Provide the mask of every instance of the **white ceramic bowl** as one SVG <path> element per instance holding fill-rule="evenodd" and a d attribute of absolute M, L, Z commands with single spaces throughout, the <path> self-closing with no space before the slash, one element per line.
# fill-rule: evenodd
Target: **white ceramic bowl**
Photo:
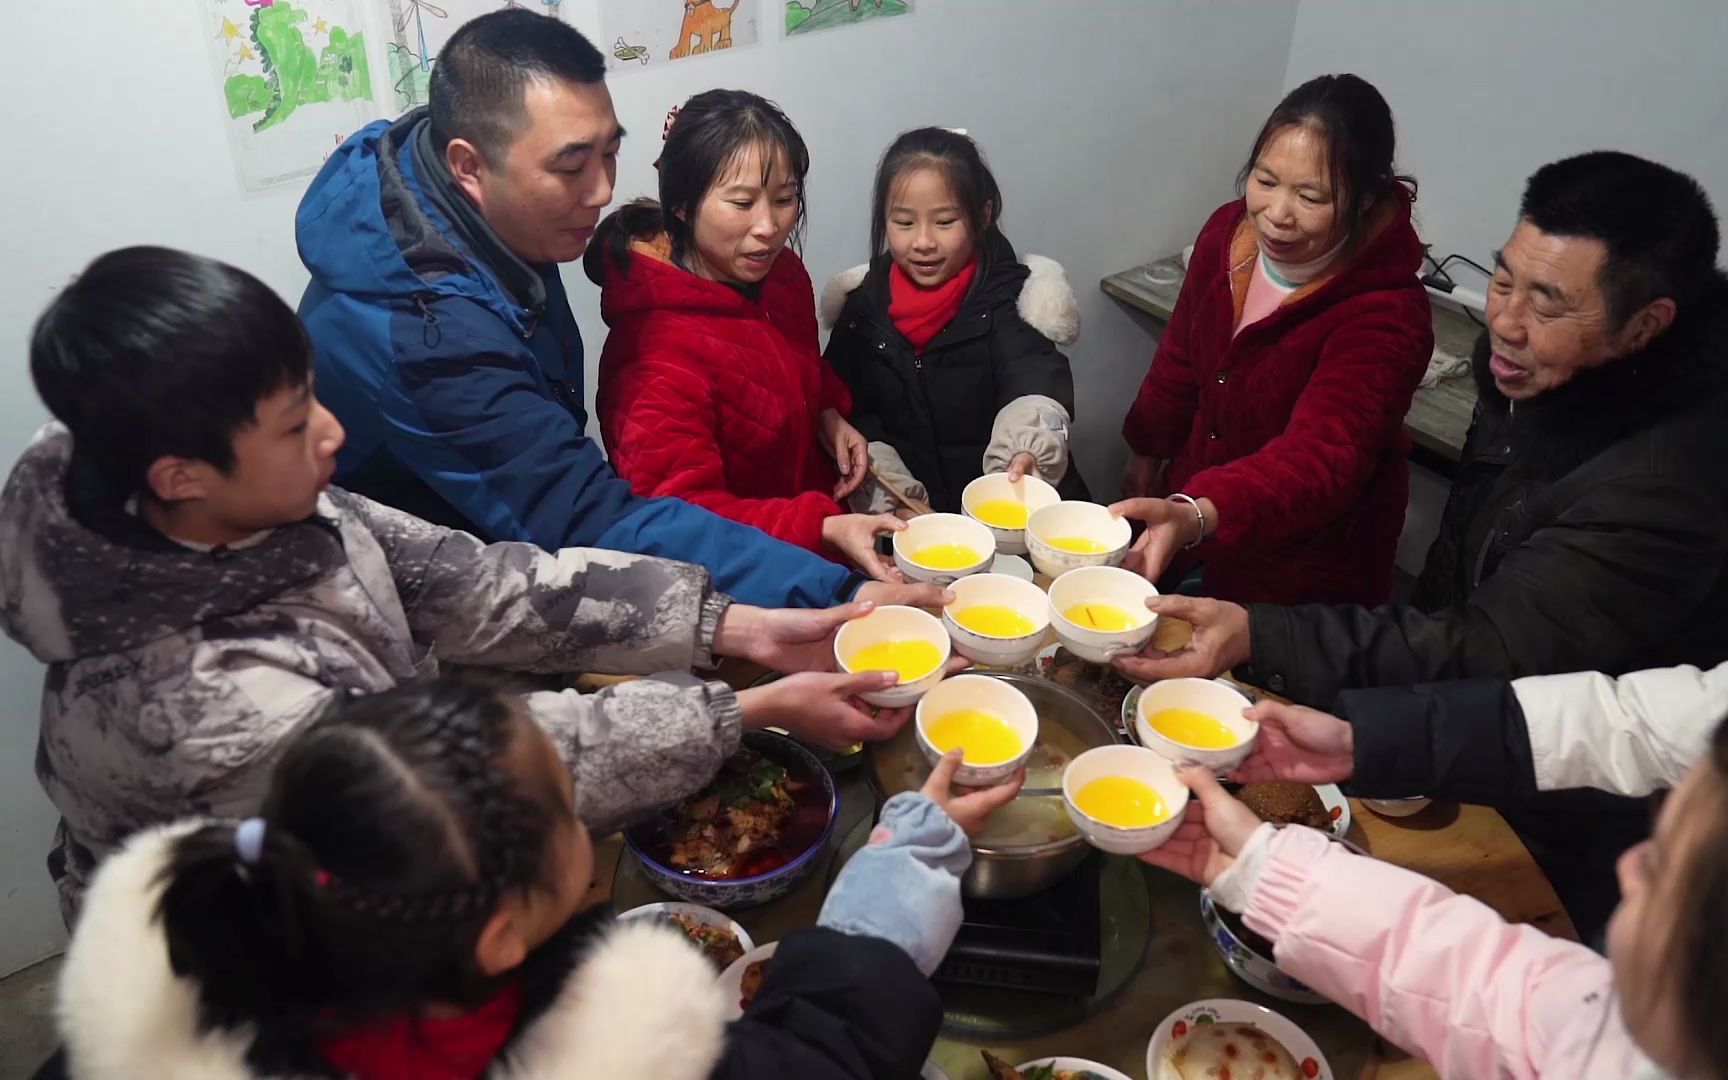
<path fill-rule="evenodd" d="M 929 514 L 909 519 L 907 529 L 893 533 L 892 545 L 896 565 L 909 580 L 946 585 L 965 576 L 983 571 L 992 563 L 996 554 L 996 540 L 988 527 L 979 522 L 960 514 Z M 964 568 L 935 568 L 918 563 L 912 556 L 926 546 L 958 544 L 976 553 L 977 559 Z"/>
<path fill-rule="evenodd" d="M 668 922 L 672 916 L 683 916 L 700 925 L 716 927 L 730 931 L 737 939 L 739 944 L 746 953 L 755 948 L 754 941 L 743 926 L 719 911 L 697 904 L 682 902 L 658 902 L 639 906 L 617 914 L 617 920 L 645 919 Z"/>
<path fill-rule="evenodd" d="M 1229 772 L 1249 755 L 1258 737 L 1259 725 L 1242 714 L 1252 703 L 1231 684 L 1217 680 L 1194 678 L 1179 678 L 1153 683 L 1142 692 L 1136 707 L 1134 730 L 1140 743 L 1175 762 L 1200 765 L 1218 772 Z M 1225 749 L 1197 748 L 1178 742 L 1153 729 L 1149 718 L 1163 709 L 1188 709 L 1203 713 L 1221 722 L 1240 738 L 1235 745 Z"/>
<path fill-rule="evenodd" d="M 1177 1076 L 1164 1062 L 1166 1050 L 1175 1048 L 1171 1045 L 1196 1026 L 1219 1022 L 1252 1024 L 1280 1043 L 1289 1053 L 1303 1076 L 1316 1080 L 1335 1080 L 1335 1075 L 1325 1057 L 1313 1040 L 1297 1025 L 1273 1010 L 1250 1002 L 1233 999 L 1205 999 L 1183 1006 L 1166 1017 L 1156 1028 L 1148 1045 L 1146 1064 L 1147 1076 L 1152 1080 L 1171 1080 Z"/>
<path fill-rule="evenodd" d="M 1102 1080 L 1131 1080 L 1127 1075 L 1117 1070 L 1088 1059 L 1061 1056 L 1042 1058 L 1024 1062 L 1016 1066 L 1016 1071 L 1024 1072 L 1041 1066 L 1049 1066 L 1058 1071 L 1072 1071 L 1092 1074 Z"/>
<path fill-rule="evenodd" d="M 728 1021 L 740 1019 L 744 1011 L 741 1005 L 742 981 L 745 970 L 753 963 L 771 958 L 776 953 L 778 941 L 756 947 L 749 951 L 720 973 L 715 984 L 726 998 L 724 1017 Z"/>
<path fill-rule="evenodd" d="M 1065 501 L 1033 511 L 1026 530 L 1026 544 L 1032 562 L 1039 571 L 1052 578 L 1071 570 L 1089 566 L 1115 566 L 1121 563 L 1131 541 L 1131 528 L 1127 520 L 1112 515 L 1105 506 L 1081 501 Z M 1094 554 L 1071 552 L 1052 547 L 1049 540 L 1067 537 L 1085 537 L 1105 545 L 1106 551 Z"/>
<path fill-rule="evenodd" d="M 940 661 L 934 671 L 913 680 L 901 682 L 887 689 L 859 695 L 863 700 L 872 705 L 897 708 L 911 705 L 943 680 L 951 649 L 950 638 L 941 620 L 918 608 L 891 605 L 878 608 L 867 615 L 844 624 L 835 636 L 834 645 L 835 657 L 840 670 L 851 672 L 866 670 L 852 666 L 851 657 L 862 649 L 876 643 L 897 640 L 926 640 L 937 647 Z"/>
<path fill-rule="evenodd" d="M 1059 503 L 1062 498 L 1054 487 L 1036 476 L 1029 475 L 1016 482 L 1010 481 L 1006 472 L 982 476 L 974 480 L 963 489 L 961 503 L 963 511 L 986 526 L 995 538 L 997 551 L 1003 554 L 1022 555 L 1028 551 L 1024 528 L 1003 528 L 982 520 L 975 511 L 977 506 L 990 501 L 1003 500 L 1024 504 L 1030 512 Z"/>
<path fill-rule="evenodd" d="M 915 717 L 917 744 L 932 765 L 941 758 L 942 752 L 932 744 L 927 733 L 929 724 L 950 712 L 961 709 L 975 709 L 995 715 L 1008 724 L 1021 739 L 1022 748 L 1014 758 L 997 762 L 963 762 L 955 775 L 955 784 L 978 787 L 1000 784 L 1026 762 L 1037 740 L 1039 724 L 1037 712 L 1023 692 L 1006 680 L 980 675 L 961 674 L 947 680 L 925 694 L 918 704 Z"/>
<path fill-rule="evenodd" d="M 1112 566 L 1094 566 L 1068 571 L 1051 584 L 1048 595 L 1050 622 L 1063 646 L 1083 660 L 1104 665 L 1117 655 L 1136 653 L 1152 638 L 1158 617 L 1146 608 L 1145 600 L 1158 595 L 1157 587 L 1138 574 Z M 1081 604 L 1108 604 L 1145 620 L 1129 630 L 1107 631 L 1083 626 L 1068 619 L 1064 613 Z"/>
<path fill-rule="evenodd" d="M 1432 799 L 1425 797 L 1406 797 L 1391 799 L 1363 799 L 1363 803 L 1378 815 L 1390 818 L 1404 818 L 1419 813 L 1432 803 Z"/>
<path fill-rule="evenodd" d="M 943 622 L 957 652 L 977 663 L 992 666 L 1014 666 L 1030 660 L 1042 646 L 1049 624 L 1049 607 L 1046 594 L 1033 583 L 1013 576 L 991 573 L 966 577 L 949 586 L 957 599 L 944 609 Z M 1030 619 L 1035 629 L 1029 634 L 1005 637 L 984 634 L 960 625 L 955 614 L 976 606 L 998 606 L 1010 608 Z"/>
<path fill-rule="evenodd" d="M 1064 772 L 1062 786 L 1065 805 L 1069 816 L 1086 840 L 1095 847 L 1114 854 L 1137 855 L 1161 846 L 1180 825 L 1190 793 L 1177 779 L 1170 761 L 1143 747 L 1119 744 L 1092 748 L 1075 757 Z M 1157 791 L 1168 808 L 1167 816 L 1156 824 L 1137 827 L 1124 827 L 1103 822 L 1080 810 L 1075 801 L 1077 794 L 1090 782 L 1109 776 L 1123 776 L 1142 782 Z"/>

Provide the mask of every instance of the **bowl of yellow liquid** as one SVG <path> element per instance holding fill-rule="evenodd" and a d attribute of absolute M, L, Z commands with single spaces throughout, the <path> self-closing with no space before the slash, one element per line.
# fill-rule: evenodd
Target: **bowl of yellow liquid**
<path fill-rule="evenodd" d="M 961 506 L 966 515 L 984 524 L 995 538 L 996 550 L 1001 554 L 1024 555 L 1028 550 L 1024 532 L 1031 512 L 1060 503 L 1061 497 L 1054 487 L 1036 476 L 1028 475 L 1017 481 L 1010 481 L 1005 472 L 978 477 L 968 484 L 962 491 Z"/>
<path fill-rule="evenodd" d="M 961 514 L 929 514 L 910 519 L 906 529 L 893 534 L 893 552 L 896 565 L 909 580 L 947 585 L 963 577 L 986 570 L 994 560 L 996 552 L 995 540 L 988 527 Z"/>
<path fill-rule="evenodd" d="M 965 753 L 954 782 L 967 786 L 987 786 L 1003 782 L 1027 761 L 1038 738 L 1038 715 L 1029 698 L 1010 682 L 986 676 L 961 674 L 946 680 L 920 699 L 914 720 L 918 745 L 932 765 L 951 748 L 960 747 Z"/>
<path fill-rule="evenodd" d="M 1076 757 L 1064 772 L 1062 788 L 1068 814 L 1078 830 L 1095 847 L 1114 854 L 1137 855 L 1161 846 L 1179 826 L 1189 797 L 1188 789 L 1177 780 L 1172 762 L 1145 748 L 1125 744 L 1093 748 Z"/>
<path fill-rule="evenodd" d="M 949 586 L 956 599 L 944 609 L 942 620 L 955 650 L 976 663 L 996 667 L 1010 667 L 1030 661 L 1044 644 L 1049 622 L 1048 602 L 1044 592 L 1032 583 L 1009 575 L 988 573 L 963 578 Z"/>
<path fill-rule="evenodd" d="M 1224 681 L 1196 678 L 1176 678 L 1153 683 L 1143 691 L 1137 704 L 1134 731 L 1142 745 L 1178 763 L 1193 763 L 1223 773 L 1235 768 L 1251 751 L 1259 732 L 1259 725 L 1242 715 L 1252 702 L 1237 689 Z"/>
<path fill-rule="evenodd" d="M 903 606 L 883 606 L 860 618 L 845 623 L 834 637 L 834 652 L 839 669 L 848 672 L 891 670 L 899 674 L 899 682 L 891 688 L 859 695 L 867 704 L 896 708 L 911 705 L 942 680 L 950 652 L 950 640 L 941 620 L 920 609 Z"/>
<path fill-rule="evenodd" d="M 1112 515 L 1105 506 L 1082 501 L 1064 501 L 1032 511 L 1025 532 L 1028 553 L 1036 569 L 1053 578 L 1074 569 L 1091 566 L 1117 566 L 1122 562 L 1131 541 L 1131 528 L 1127 520 Z"/>
<path fill-rule="evenodd" d="M 1137 573 L 1116 567 L 1100 566 L 1072 570 L 1053 581 L 1048 595 L 1051 623 L 1060 641 L 1071 652 L 1087 662 L 1107 664 L 1115 655 L 1136 653 L 1152 638 L 1157 616 L 1146 607 L 1146 599 L 1159 595 L 1155 586 Z"/>

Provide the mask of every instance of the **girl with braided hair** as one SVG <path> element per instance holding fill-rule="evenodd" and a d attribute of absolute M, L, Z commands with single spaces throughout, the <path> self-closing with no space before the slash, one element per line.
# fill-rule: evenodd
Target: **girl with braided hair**
<path fill-rule="evenodd" d="M 949 790 L 958 756 L 942 763 L 923 792 L 890 799 L 870 843 L 840 874 L 816 927 L 787 937 L 746 1016 L 727 1025 L 728 996 L 717 988 L 709 962 L 676 930 L 643 920 L 615 924 L 605 907 L 583 909 L 594 861 L 571 773 L 516 695 L 494 681 L 461 674 L 342 702 L 289 743 L 275 767 L 260 815 L 234 825 L 201 818 L 142 832 L 106 862 L 93 883 L 63 970 L 59 1012 L 66 1053 L 51 1066 L 78 1080 L 164 1076 L 227 1080 L 322 1077 L 349 1080 L 522 1080 L 552 1076 L 639 1077 L 666 1080 L 915 1076 L 940 1026 L 941 1006 L 927 980 L 960 923 L 959 880 L 971 857 L 965 834 L 1017 793 L 1019 782 L 954 797 Z"/>

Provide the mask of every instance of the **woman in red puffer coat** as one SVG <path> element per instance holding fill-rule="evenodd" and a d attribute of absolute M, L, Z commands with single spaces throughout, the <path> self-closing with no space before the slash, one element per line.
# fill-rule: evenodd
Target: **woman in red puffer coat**
<path fill-rule="evenodd" d="M 754 94 L 716 89 L 693 98 L 671 120 L 659 168 L 660 201 L 638 200 L 603 221 L 584 261 L 587 274 L 602 288 L 601 311 L 610 330 L 600 360 L 597 403 L 602 435 L 615 470 L 642 495 L 678 497 L 889 581 L 899 574 L 874 551 L 876 534 L 905 527 L 891 515 L 848 514 L 839 503 L 864 481 L 868 467 L 867 441 L 844 418 L 851 408 L 848 390 L 820 355 L 812 281 L 788 243 L 802 225 L 808 153 L 800 136 L 778 108 Z"/>
<path fill-rule="evenodd" d="M 1375 87 L 1351 74 L 1318 77 L 1291 92 L 1264 125 L 1240 180 L 1246 196 L 1215 211 L 1197 239 L 1176 309 L 1122 430 L 1132 452 L 1121 511 L 1148 524 L 1129 560 L 1150 578 L 1174 584 L 1200 568 L 1203 593 L 1237 602 L 1379 604 L 1389 601 L 1408 492 L 1408 439 L 1401 424 L 1434 348 L 1430 306 L 1418 274 L 1424 251 L 1411 223 L 1412 183 L 1395 174 L 1392 113 Z"/>

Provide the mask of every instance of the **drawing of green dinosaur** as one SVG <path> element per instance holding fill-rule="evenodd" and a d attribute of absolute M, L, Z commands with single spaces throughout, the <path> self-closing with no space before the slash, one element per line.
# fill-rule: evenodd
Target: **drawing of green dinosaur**
<path fill-rule="evenodd" d="M 316 55 L 306 42 L 300 26 L 309 16 L 284 0 L 256 8 L 250 16 L 250 34 L 263 67 L 264 75 L 236 74 L 226 79 L 225 90 L 230 116 L 239 117 L 262 111 L 263 116 L 251 125 L 259 133 L 284 122 L 303 104 L 371 99 L 372 91 L 363 34 L 330 26 L 327 45 Z"/>

